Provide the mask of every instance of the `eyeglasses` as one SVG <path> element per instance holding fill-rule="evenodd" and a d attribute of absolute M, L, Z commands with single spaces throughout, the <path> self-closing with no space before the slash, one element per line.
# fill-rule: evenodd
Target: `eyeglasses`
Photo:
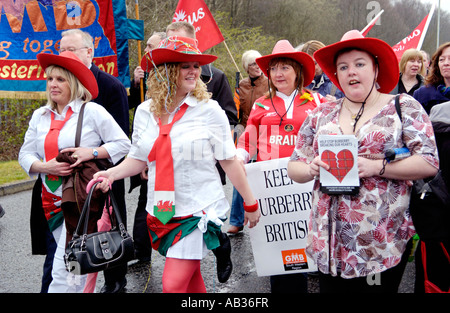
<path fill-rule="evenodd" d="M 78 50 L 85 49 L 89 49 L 89 47 L 82 47 L 80 48 L 66 48 L 68 49 L 61 48 L 59 49 L 59 53 L 62 53 L 66 51 L 74 52 Z"/>

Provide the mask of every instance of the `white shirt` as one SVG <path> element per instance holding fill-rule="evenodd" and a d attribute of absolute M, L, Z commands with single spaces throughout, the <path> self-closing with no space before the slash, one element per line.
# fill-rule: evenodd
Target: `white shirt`
<path fill-rule="evenodd" d="M 55 113 L 55 120 L 64 120 L 69 107 L 72 108 L 73 113 L 61 130 L 58 139 L 58 146 L 59 150 L 75 146 L 75 137 L 79 113 L 82 103 L 80 100 L 75 100 L 67 105 L 60 114 L 53 110 L 48 105 L 35 110 L 29 123 L 28 129 L 25 135 L 24 142 L 19 153 L 19 163 L 30 176 L 38 174 L 30 172 L 31 167 L 34 162 L 38 160 L 45 162 L 44 141 L 47 134 L 50 128 L 51 120 L 51 112 Z M 109 153 L 111 162 L 115 163 L 124 157 L 128 152 L 131 145 L 130 141 L 126 135 L 114 119 L 105 108 L 95 102 L 90 102 L 85 105 L 82 130 L 80 141 L 80 147 L 104 147 Z"/>
<path fill-rule="evenodd" d="M 170 133 L 174 163 L 175 208 L 175 217 L 193 214 L 199 215 L 203 211 L 208 215 L 207 220 L 213 220 L 217 217 L 224 217 L 229 208 L 216 166 L 216 160 L 223 160 L 233 158 L 237 152 L 232 139 L 229 123 L 225 113 L 216 101 L 198 102 L 195 97 L 189 96 L 184 100 L 189 106 L 182 118 L 174 124 Z M 148 155 L 159 133 L 158 122 L 150 111 L 151 98 L 138 106 L 134 121 L 134 129 L 132 137 L 133 143 L 128 156 L 140 160 L 147 162 L 149 169 L 148 174 L 149 178 L 148 182 L 147 211 L 153 216 L 153 203 L 155 179 L 155 162 L 148 162 Z M 169 122 L 171 122 L 175 114 L 169 116 Z"/>

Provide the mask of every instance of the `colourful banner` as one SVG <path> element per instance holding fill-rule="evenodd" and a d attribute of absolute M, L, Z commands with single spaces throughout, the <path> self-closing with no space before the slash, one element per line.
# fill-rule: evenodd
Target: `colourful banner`
<path fill-rule="evenodd" d="M 173 19 L 173 22 L 186 21 L 193 25 L 196 31 L 196 38 L 198 41 L 198 47 L 201 53 L 225 40 L 219 28 L 207 6 L 203 0 L 179 0 Z"/>
<path fill-rule="evenodd" d="M 125 4 L 124 0 L 1 0 L 0 5 L 0 90 L 3 94 L 15 94 L 19 92 L 40 92 L 45 91 L 45 79 L 43 71 L 36 59 L 37 53 L 58 53 L 61 34 L 65 30 L 77 28 L 89 32 L 94 39 L 94 63 L 101 69 L 119 78 L 125 86 L 129 86 L 130 81 L 128 63 L 128 31 Z"/>

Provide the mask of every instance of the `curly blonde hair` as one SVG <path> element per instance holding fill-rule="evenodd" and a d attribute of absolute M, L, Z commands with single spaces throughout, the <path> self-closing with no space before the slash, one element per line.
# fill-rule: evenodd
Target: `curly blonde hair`
<path fill-rule="evenodd" d="M 147 93 L 147 97 L 152 99 L 150 110 L 155 116 L 160 117 L 164 113 L 166 113 L 166 109 L 170 112 L 174 111 L 179 104 L 174 102 L 174 100 L 177 89 L 176 83 L 179 75 L 180 63 L 166 63 L 153 68 L 150 72 L 147 81 L 147 85 L 148 89 Z M 199 101 L 205 101 L 211 98 L 211 94 L 207 90 L 206 84 L 199 77 L 195 88 L 191 91 L 191 95 L 195 97 Z"/>

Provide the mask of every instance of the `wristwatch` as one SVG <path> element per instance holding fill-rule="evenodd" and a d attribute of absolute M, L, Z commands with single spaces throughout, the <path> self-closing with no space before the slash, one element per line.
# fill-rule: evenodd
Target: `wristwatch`
<path fill-rule="evenodd" d="M 97 159 L 98 155 L 98 150 L 94 148 L 93 149 L 93 153 L 94 159 Z"/>

